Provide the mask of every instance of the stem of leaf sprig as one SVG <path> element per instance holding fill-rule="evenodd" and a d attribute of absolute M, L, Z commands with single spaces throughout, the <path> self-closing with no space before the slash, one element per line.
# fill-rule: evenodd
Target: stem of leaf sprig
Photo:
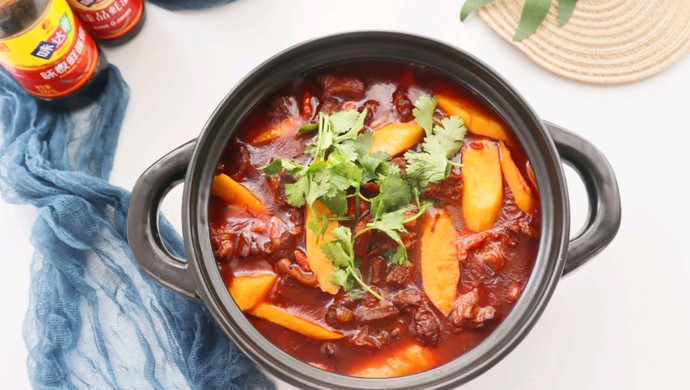
<path fill-rule="evenodd" d="M 542 23 L 549 11 L 552 1 L 550 0 L 525 0 L 525 2 L 519 23 L 513 38 L 514 41 L 521 41 L 532 35 Z M 560 26 L 565 25 L 572 15 L 578 0 L 558 0 L 558 21 Z M 460 12 L 460 18 L 462 22 L 472 13 L 478 9 L 493 2 L 495 0 L 466 0 Z"/>

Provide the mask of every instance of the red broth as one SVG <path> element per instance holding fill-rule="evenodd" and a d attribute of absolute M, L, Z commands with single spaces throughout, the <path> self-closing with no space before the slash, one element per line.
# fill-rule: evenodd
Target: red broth
<path fill-rule="evenodd" d="M 278 261 L 285 259 L 294 264 L 304 263 L 305 241 L 304 211 L 286 203 L 284 185 L 293 181 L 285 173 L 269 178 L 259 169 L 278 157 L 306 162 L 305 147 L 315 136 L 314 132 L 300 135 L 296 130 L 304 123 L 313 122 L 319 112 L 331 113 L 347 108 L 368 109 L 364 130 L 378 129 L 387 123 L 414 121 L 412 110 L 414 102 L 422 95 L 444 94 L 460 102 L 465 109 L 504 126 L 498 117 L 485 107 L 481 101 L 437 73 L 415 65 L 384 63 L 357 63 L 313 72 L 291 81 L 263 101 L 240 126 L 218 164 L 218 169 L 249 190 L 266 208 L 265 214 L 212 195 L 210 202 L 210 222 L 211 238 L 221 276 L 229 287 L 236 277 L 276 272 L 278 277 L 263 300 L 298 317 L 345 336 L 335 340 L 316 340 L 262 318 L 247 314 L 254 326 L 268 339 L 287 353 L 319 368 L 346 375 L 369 376 L 393 376 L 410 374 L 449 362 L 473 348 L 489 335 L 509 312 L 522 291 L 533 267 L 537 251 L 540 218 L 536 184 L 530 179 L 529 164 L 524 152 L 511 134 L 500 147 L 509 149 L 516 166 L 534 195 L 534 206 L 527 212 L 520 209 L 504 176 L 500 210 L 491 228 L 480 232 L 469 231 L 465 225 L 462 205 L 463 177 L 460 168 L 454 167 L 449 178 L 438 184 L 431 184 L 422 197 L 437 202 L 426 214 L 433 213 L 434 208 L 443 208 L 453 220 L 460 273 L 454 306 L 448 316 L 439 311 L 425 294 L 420 273 L 420 237 L 425 215 L 403 236 L 409 247 L 410 266 L 394 265 L 381 256 L 394 242 L 378 231 L 359 250 L 362 279 L 384 297 L 382 302 L 367 293 L 353 295 L 340 289 L 334 296 L 289 274 L 277 270 Z M 475 134 L 468 123 L 469 131 L 464 139 L 465 148 L 480 145 L 483 140 L 500 146 L 495 139 Z M 287 122 L 289 129 L 280 128 L 281 135 L 267 140 L 260 136 L 273 125 Z M 448 114 L 437 107 L 434 117 L 438 119 Z M 356 220 L 341 222 L 356 231 Z M 418 345 L 423 352 L 421 357 L 414 354 Z M 385 361 L 396 356 L 400 364 Z M 462 151 L 451 160 L 460 162 Z M 366 218 L 367 210 L 364 206 L 360 218 Z"/>

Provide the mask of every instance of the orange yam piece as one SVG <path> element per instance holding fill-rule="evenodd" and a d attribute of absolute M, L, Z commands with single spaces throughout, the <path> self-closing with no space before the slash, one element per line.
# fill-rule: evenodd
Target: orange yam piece
<path fill-rule="evenodd" d="M 498 214 L 503 198 L 503 186 L 498 147 L 494 142 L 486 141 L 473 142 L 464 148 L 462 155 L 462 166 L 461 171 L 464 183 L 463 190 L 462 208 L 467 229 L 477 232 L 487 230 L 491 228 Z"/>
<path fill-rule="evenodd" d="M 423 289 L 434 305 L 446 316 L 450 313 L 457 295 L 457 287 L 460 277 L 460 268 L 457 256 L 456 233 L 454 225 L 451 218 L 444 209 L 436 209 L 433 213 L 425 218 L 420 241 L 421 245 L 421 273 Z"/>
<path fill-rule="evenodd" d="M 248 139 L 249 144 L 256 145 L 266 143 L 277 138 L 296 134 L 300 128 L 299 118 L 295 116 L 291 116 L 256 133 Z"/>
<path fill-rule="evenodd" d="M 262 202 L 252 193 L 246 188 L 228 176 L 222 173 L 215 176 L 212 183 L 211 191 L 213 195 L 221 198 L 227 202 L 244 208 L 256 214 L 265 213 L 266 209 Z"/>
<path fill-rule="evenodd" d="M 389 154 L 393 157 L 401 154 L 414 146 L 422 140 L 425 134 L 423 129 L 415 123 L 411 122 L 409 123 L 391 123 L 384 126 L 373 132 L 373 141 L 369 153 L 372 154 L 376 152 L 384 152 Z"/>
<path fill-rule="evenodd" d="M 318 340 L 331 340 L 340 339 L 345 336 L 338 332 L 332 331 L 310 321 L 292 314 L 277 306 L 267 303 L 260 303 L 248 311 L 249 314 L 262 318 L 310 338 Z"/>
<path fill-rule="evenodd" d="M 229 291 L 235 302 L 242 311 L 250 309 L 265 299 L 277 279 L 277 275 L 272 273 L 265 273 L 261 274 L 247 275 L 234 277 L 229 287 Z"/>
<path fill-rule="evenodd" d="M 472 110 L 471 108 L 459 101 L 450 97 L 440 94 L 436 94 L 437 104 L 439 108 L 449 115 L 454 115 L 462 118 L 468 130 L 472 133 L 503 141 L 512 144 L 512 142 L 507 129 L 503 124 L 476 110 Z"/>
<path fill-rule="evenodd" d="M 397 351 L 391 355 L 379 360 L 365 364 L 366 368 L 356 370 L 348 374 L 352 376 L 370 378 L 384 378 L 409 375 L 429 369 L 436 365 L 432 350 L 428 348 L 422 347 L 416 344 L 413 344 Z"/>
<path fill-rule="evenodd" d="M 309 222 L 314 220 L 320 223 L 322 216 L 331 214 L 330 210 L 321 202 L 317 200 L 312 205 L 315 215 L 310 211 L 309 207 L 305 207 L 305 235 L 307 260 L 312 271 L 316 276 L 320 287 L 322 291 L 335 295 L 339 291 L 340 287 L 330 282 L 330 277 L 334 267 L 333 263 L 322 253 L 321 246 L 325 243 L 334 240 L 333 231 L 338 225 L 338 221 L 328 221 L 327 229 L 322 237 L 317 237 L 312 230 L 308 228 Z"/>
<path fill-rule="evenodd" d="M 535 204 L 535 200 L 528 184 L 517 167 L 512 158 L 509 150 L 505 144 L 501 141 L 500 146 L 500 160 L 502 172 L 507 184 L 515 199 L 517 206 L 525 213 L 531 212 Z"/>

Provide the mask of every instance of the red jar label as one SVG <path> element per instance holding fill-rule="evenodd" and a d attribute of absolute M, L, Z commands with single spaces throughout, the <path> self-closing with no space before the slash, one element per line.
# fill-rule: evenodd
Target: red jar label
<path fill-rule="evenodd" d="M 68 0 L 68 1 L 74 12 L 81 20 L 95 38 L 105 40 L 117 38 L 129 32 L 141 19 L 143 12 L 143 0 Z"/>
<path fill-rule="evenodd" d="M 80 22 L 75 18 L 65 0 L 53 0 L 46 8 L 42 16 L 27 29 L 17 34 L 0 39 L 0 64 L 30 93 L 36 96 L 46 98 L 57 98 L 74 92 L 86 83 L 95 71 L 98 61 L 98 51 L 94 41 L 88 34 Z"/>

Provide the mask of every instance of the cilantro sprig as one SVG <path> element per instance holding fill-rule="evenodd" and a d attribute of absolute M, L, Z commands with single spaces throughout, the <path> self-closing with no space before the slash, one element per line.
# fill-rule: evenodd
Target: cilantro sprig
<path fill-rule="evenodd" d="M 449 177 L 452 167 L 462 165 L 448 160 L 457 154 L 462 147 L 467 130 L 462 119 L 456 116 L 452 116 L 442 119 L 440 125 L 433 125 L 433 118 L 430 122 L 436 107 L 436 98 L 431 99 L 427 96 L 422 96 L 417 100 L 413 113 L 419 125 L 424 128 L 426 135 L 423 141 L 422 152 L 408 151 L 403 155 L 407 163 L 405 174 L 407 179 L 420 193 L 431 183 L 437 183 Z"/>
<path fill-rule="evenodd" d="M 361 235 L 372 230 L 381 232 L 397 243 L 397 247 L 383 254 L 393 263 L 401 265 L 409 264 L 409 258 L 401 234 L 407 232 L 405 225 L 420 217 L 433 202 L 420 200 L 420 195 L 430 183 L 437 183 L 448 177 L 452 166 L 457 164 L 449 160 L 461 149 L 466 129 L 461 119 L 454 116 L 442 120 L 440 125 L 434 123 L 434 113 L 437 103 L 435 98 L 424 95 L 417 100 L 413 113 L 417 123 L 426 133 L 420 152 L 409 151 L 404 154 L 407 165 L 404 176 L 397 166 L 390 163 L 391 156 L 383 152 L 369 153 L 373 140 L 372 132 L 362 132 L 366 110 L 360 113 L 352 109 L 328 115 L 320 112 L 316 123 L 303 125 L 299 133 L 318 132 L 306 148 L 306 153 L 313 158 L 306 165 L 293 160 L 276 159 L 262 168 L 266 176 L 273 176 L 285 171 L 295 181 L 284 186 L 288 204 L 297 207 L 309 207 L 316 217 L 312 205 L 317 200 L 322 201 L 335 216 L 325 216 L 310 222 L 308 228 L 321 238 L 325 233 L 329 220 L 347 220 L 348 198 L 354 198 L 357 213 L 361 200 L 370 203 L 369 212 L 372 218 L 357 234 L 353 235 L 349 227 L 339 226 L 333 230 L 334 240 L 321 244 L 321 250 L 335 267 L 330 277 L 331 282 L 342 287 L 347 292 L 358 286 L 380 299 L 384 299 L 363 281 L 359 269 L 359 261 L 354 252 L 354 242 Z M 368 182 L 373 182 L 378 185 L 379 190 L 376 196 L 368 198 L 362 194 L 362 186 Z"/>
<path fill-rule="evenodd" d="M 332 230 L 335 240 L 322 244 L 321 248 L 325 256 L 333 263 L 336 268 L 332 272 L 330 278 L 331 282 L 337 285 L 342 286 L 345 291 L 351 291 L 355 287 L 354 283 L 356 283 L 379 300 L 384 299 L 363 281 L 359 267 L 359 262 L 354 253 L 354 240 L 350 228 L 344 226 L 340 226 Z"/>
<path fill-rule="evenodd" d="M 330 115 L 320 113 L 316 127 L 310 124 L 302 127 L 299 132 L 318 131 L 317 135 L 307 148 L 306 153 L 313 156 L 313 160 L 307 166 L 292 160 L 276 159 L 262 168 L 266 176 L 274 176 L 285 170 L 296 181 L 285 185 L 285 190 L 287 202 L 294 207 L 302 207 L 306 205 L 311 209 L 313 204 L 317 199 L 322 201 L 334 214 L 341 216 L 347 212 L 347 191 L 354 186 L 357 190 L 362 182 L 363 169 L 353 162 L 358 158 L 354 142 L 363 126 L 366 110 L 361 113 L 354 110 L 343 111 Z"/>
<path fill-rule="evenodd" d="M 427 208 L 433 204 L 430 200 L 422 203 L 417 213 L 406 219 L 405 214 L 413 209 L 409 206 L 382 214 L 380 217 L 376 217 L 373 222 L 367 223 L 366 227 L 355 235 L 354 239 L 370 230 L 377 230 L 385 234 L 398 244 L 397 248 L 389 252 L 387 257 L 392 263 L 400 265 L 405 265 L 409 264 L 408 254 L 401 237 L 400 233 L 406 233 L 405 224 L 412 222 L 423 215 Z"/>

